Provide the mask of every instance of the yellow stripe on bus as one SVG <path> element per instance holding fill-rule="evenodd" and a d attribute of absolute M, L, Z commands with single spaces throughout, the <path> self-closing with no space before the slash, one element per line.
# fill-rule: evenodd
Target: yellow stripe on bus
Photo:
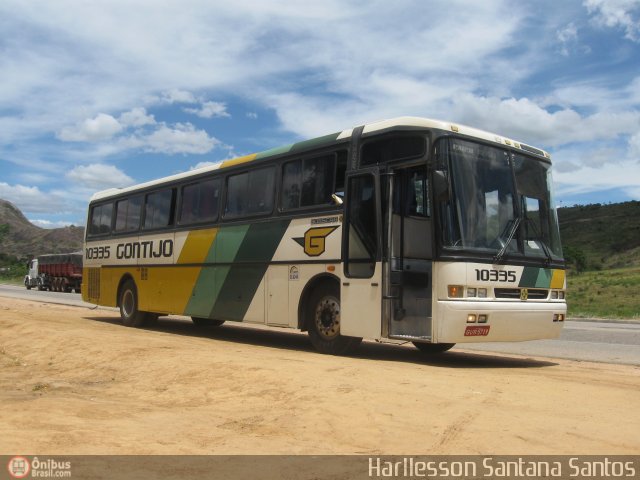
<path fill-rule="evenodd" d="M 550 288 L 555 289 L 563 289 L 565 284 L 565 272 L 564 270 L 554 269 L 551 281 Z"/>
<path fill-rule="evenodd" d="M 245 156 L 232 159 L 222 162 L 221 168 L 228 167 L 245 163 L 252 161 L 256 158 L 257 154 L 253 154 L 247 155 Z"/>
<path fill-rule="evenodd" d="M 211 246 L 215 240 L 218 231 L 217 227 L 212 229 L 196 230 L 189 232 L 188 236 L 183 247 L 177 262 L 179 264 L 200 264 L 204 262 L 207 256 Z"/>

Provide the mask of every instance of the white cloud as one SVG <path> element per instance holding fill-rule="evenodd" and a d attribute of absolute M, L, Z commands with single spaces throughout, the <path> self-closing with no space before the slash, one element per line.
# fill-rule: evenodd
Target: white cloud
<path fill-rule="evenodd" d="M 87 119 L 79 123 L 72 127 L 65 127 L 59 132 L 58 136 L 62 141 L 81 142 L 95 142 L 109 139 L 118 133 L 123 129 L 122 125 L 111 115 L 100 113 L 95 118 Z"/>
<path fill-rule="evenodd" d="M 598 25 L 611 28 L 622 28 L 625 32 L 625 38 L 636 42 L 640 41 L 640 0 L 585 0 L 584 4 L 587 8 L 588 13 L 593 14 L 593 21 Z"/>
<path fill-rule="evenodd" d="M 22 212 L 43 213 L 54 213 L 69 210 L 64 197 L 50 192 L 44 192 L 37 187 L 33 187 L 21 185 L 11 185 L 4 182 L 0 182 L 0 198 L 9 201 L 18 207 Z"/>
<path fill-rule="evenodd" d="M 202 154 L 210 152 L 215 146 L 220 144 L 220 141 L 215 138 L 208 135 L 206 131 L 196 129 L 192 124 L 188 123 L 184 124 L 179 123 L 172 127 L 166 125 L 162 125 L 151 134 L 134 139 L 133 142 L 136 143 L 146 151 L 170 154 Z"/>
<path fill-rule="evenodd" d="M 230 114 L 226 110 L 226 104 L 219 102 L 209 101 L 203 103 L 200 108 L 185 108 L 183 109 L 185 112 L 194 114 L 202 118 L 206 118 L 208 119 L 216 117 L 230 117 Z"/>
<path fill-rule="evenodd" d="M 192 104 L 197 103 L 198 100 L 196 98 L 191 92 L 184 90 L 177 89 L 173 89 L 162 93 L 158 99 L 159 103 L 172 104 Z"/>
<path fill-rule="evenodd" d="M 88 165 L 80 165 L 75 167 L 64 175 L 73 182 L 82 189 L 99 190 L 115 187 L 123 187 L 133 184 L 134 180 L 116 167 L 111 165 L 101 164 L 92 164 Z"/>
<path fill-rule="evenodd" d="M 569 56 L 570 52 L 572 48 L 576 43 L 578 39 L 578 35 L 576 25 L 572 22 L 556 32 L 556 36 L 560 44 L 560 53 L 564 56 Z"/>
<path fill-rule="evenodd" d="M 638 132 L 631 136 L 629 142 L 629 156 L 634 159 L 640 163 L 640 130 Z"/>
<path fill-rule="evenodd" d="M 72 225 L 72 223 L 65 221 L 52 221 L 44 219 L 28 219 L 31 223 L 42 228 L 48 229 L 61 228 L 66 227 Z"/>
<path fill-rule="evenodd" d="M 311 3 L 293 0 L 214 2 L 203 0 L 163 3 L 163 8 L 150 8 L 148 2 L 101 2 L 4 0 L 0 5 L 0 41 L 4 49 L 0 61 L 0 156 L 15 164 L 31 162 L 40 173 L 82 163 L 98 163 L 130 149 L 131 162 L 145 161 L 134 156 L 139 152 L 159 154 L 203 154 L 224 146 L 215 136 L 188 123 L 175 124 L 183 110 L 205 118 L 229 115 L 223 102 L 205 102 L 205 98 L 238 99 L 250 110 L 272 109 L 280 123 L 265 134 L 263 126 L 254 138 L 307 138 L 379 119 L 408 114 L 448 119 L 482 128 L 542 147 L 560 148 L 574 142 L 625 139 L 639 130 L 640 77 L 623 88 L 624 74 L 615 79 L 618 85 L 575 80 L 589 68 L 571 70 L 553 62 L 559 49 L 573 62 L 587 35 L 585 19 L 587 11 L 600 26 L 622 29 L 629 38 L 638 40 L 637 0 L 587 0 L 584 5 L 567 2 L 545 2 L 545 18 L 540 18 L 538 4 L 514 5 L 503 0 L 446 0 L 394 2 L 375 0 L 368 2 L 333 0 Z M 54 133 L 67 144 L 38 142 Z M 41 168 L 49 161 L 54 168 Z M 527 91 L 535 83 L 535 94 Z M 575 157 L 576 166 L 585 160 Z"/>
<path fill-rule="evenodd" d="M 258 114 L 255 112 L 247 112 L 246 115 L 247 118 L 252 119 L 256 119 L 258 118 Z"/>
<path fill-rule="evenodd" d="M 612 189 L 621 189 L 627 192 L 640 192 L 640 163 L 631 161 L 625 161 L 613 168 L 609 166 L 603 165 L 598 168 L 594 167 L 582 167 L 571 171 L 563 172 L 556 171 L 554 175 L 554 179 L 557 185 L 557 190 L 559 195 L 572 195 Z M 640 198 L 639 195 L 634 198 Z"/>
<path fill-rule="evenodd" d="M 153 125 L 156 123 L 155 119 L 153 115 L 148 115 L 146 109 L 142 107 L 138 107 L 126 112 L 122 113 L 119 118 L 120 124 L 126 127 L 141 127 L 147 125 Z"/>

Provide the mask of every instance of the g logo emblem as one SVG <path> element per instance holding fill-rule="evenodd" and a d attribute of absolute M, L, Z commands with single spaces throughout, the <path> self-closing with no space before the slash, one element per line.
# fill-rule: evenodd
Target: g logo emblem
<path fill-rule="evenodd" d="M 305 254 L 311 257 L 316 257 L 322 255 L 326 249 L 326 238 L 339 227 L 333 226 L 331 227 L 318 227 L 312 228 L 306 231 L 304 237 L 293 238 L 294 241 L 301 245 L 304 249 Z"/>
<path fill-rule="evenodd" d="M 526 288 L 522 288 L 520 294 L 520 300 L 523 301 L 527 301 L 528 299 L 528 289 Z"/>

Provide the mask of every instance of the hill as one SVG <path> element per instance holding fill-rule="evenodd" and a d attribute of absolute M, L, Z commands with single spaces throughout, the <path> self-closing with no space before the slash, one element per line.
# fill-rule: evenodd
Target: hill
<path fill-rule="evenodd" d="M 558 209 L 561 235 L 565 256 L 569 262 L 575 266 L 582 256 L 582 270 L 589 270 L 612 269 L 623 267 L 640 266 L 640 202 L 636 201 L 606 205 L 600 204 L 584 205 Z"/>
<path fill-rule="evenodd" d="M 84 233 L 84 228 L 75 226 L 53 229 L 44 229 L 31 224 L 18 208 L 8 201 L 0 200 L 0 253 L 5 259 L 12 257 L 23 259 L 43 254 L 71 252 L 81 250 Z"/>

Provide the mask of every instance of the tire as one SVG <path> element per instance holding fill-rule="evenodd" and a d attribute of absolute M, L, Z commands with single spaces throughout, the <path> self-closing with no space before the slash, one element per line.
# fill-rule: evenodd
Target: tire
<path fill-rule="evenodd" d="M 319 285 L 311 295 L 306 309 L 307 313 L 306 324 L 310 340 L 315 349 L 323 354 L 344 355 L 352 352 L 361 344 L 362 338 L 344 336 L 340 334 L 340 300 L 339 285 L 334 282 L 326 282 Z"/>
<path fill-rule="evenodd" d="M 456 344 L 450 343 L 429 343 L 413 342 L 416 348 L 417 348 L 422 352 L 428 354 L 438 354 L 443 353 L 447 351 L 452 348 Z"/>
<path fill-rule="evenodd" d="M 138 310 L 138 297 L 136 285 L 132 280 L 126 280 L 119 291 L 118 300 L 118 304 L 122 321 L 125 326 L 134 327 L 142 327 L 149 323 L 152 319 L 153 315 Z"/>
<path fill-rule="evenodd" d="M 224 324 L 226 320 L 212 319 L 197 317 L 191 317 L 193 322 L 196 327 L 201 328 L 218 327 Z"/>

